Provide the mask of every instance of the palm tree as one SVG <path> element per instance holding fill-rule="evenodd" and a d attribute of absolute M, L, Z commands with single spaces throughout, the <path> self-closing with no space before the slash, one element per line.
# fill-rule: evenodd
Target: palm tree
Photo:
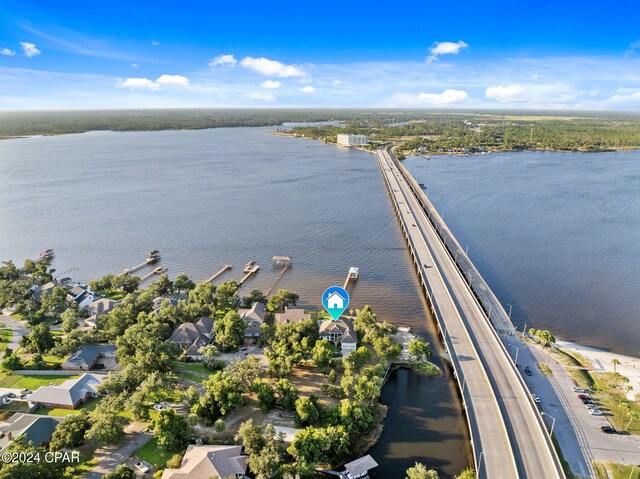
<path fill-rule="evenodd" d="M 614 368 L 614 372 L 616 372 L 616 367 L 621 364 L 619 360 L 615 358 L 613 360 L 612 358 L 611 364 L 612 364 Z"/>

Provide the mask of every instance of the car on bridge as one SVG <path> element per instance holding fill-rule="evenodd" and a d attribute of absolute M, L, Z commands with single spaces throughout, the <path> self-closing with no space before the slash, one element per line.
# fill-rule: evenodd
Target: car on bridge
<path fill-rule="evenodd" d="M 540 404 L 541 402 L 541 401 L 540 397 L 536 394 L 531 394 L 532 397 L 535 403 Z"/>

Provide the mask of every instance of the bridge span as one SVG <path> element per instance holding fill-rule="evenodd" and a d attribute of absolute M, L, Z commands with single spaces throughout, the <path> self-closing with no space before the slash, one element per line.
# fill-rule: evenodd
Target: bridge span
<path fill-rule="evenodd" d="M 376 150 L 376 157 L 393 206 L 396 212 L 419 276 L 436 319 L 458 383 L 470 432 L 474 459 L 478 479 L 565 479 L 565 475 L 539 410 L 495 329 L 502 334 L 513 334 L 513 328 L 502 307 L 446 227 L 418 184 L 392 154 L 386 150 Z"/>

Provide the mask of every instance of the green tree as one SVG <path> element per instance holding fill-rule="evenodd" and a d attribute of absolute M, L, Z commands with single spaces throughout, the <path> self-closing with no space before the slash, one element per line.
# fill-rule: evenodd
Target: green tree
<path fill-rule="evenodd" d="M 243 390 L 241 384 L 230 376 L 226 371 L 219 371 L 214 374 L 207 380 L 203 384 L 205 392 L 191 410 L 204 420 L 206 424 L 211 425 L 220 416 L 225 414 L 243 402 L 242 395 Z"/>
<path fill-rule="evenodd" d="M 127 293 L 134 293 L 138 288 L 141 282 L 141 278 L 137 276 L 129 275 L 121 275 L 113 277 L 112 287 L 115 289 L 119 289 Z"/>
<path fill-rule="evenodd" d="M 353 367 L 355 371 L 359 371 L 371 358 L 371 354 L 370 349 L 364 346 L 360 346 L 357 350 L 352 352 L 348 357 L 343 360 L 343 362 L 348 363 Z"/>
<path fill-rule="evenodd" d="M 134 470 L 127 466 L 123 464 L 121 464 L 114 469 L 114 471 L 107 473 L 103 476 L 103 479 L 136 479 L 136 474 Z"/>
<path fill-rule="evenodd" d="M 67 416 L 56 428 L 52 436 L 49 447 L 51 451 L 58 451 L 64 448 L 68 449 L 75 448 L 84 444 L 85 435 L 91 426 L 88 414 L 84 410 L 80 414 Z"/>
<path fill-rule="evenodd" d="M 461 473 L 456 476 L 455 475 L 455 479 L 476 479 L 475 471 L 471 468 L 467 468 L 460 472 Z"/>
<path fill-rule="evenodd" d="M 350 438 L 344 426 L 330 426 L 322 428 L 309 427 L 297 433 L 293 442 L 287 450 L 297 461 L 301 461 L 310 464 L 330 464 L 340 459 L 349 452 Z"/>
<path fill-rule="evenodd" d="M 309 396 L 303 396 L 298 398 L 295 403 L 296 423 L 300 426 L 308 426 L 317 422 L 320 417 L 320 406 L 317 399 L 314 395 Z"/>
<path fill-rule="evenodd" d="M 244 330 L 246 327 L 246 322 L 234 311 L 229 311 L 223 318 L 219 319 L 214 323 L 215 337 L 215 341 L 223 351 L 231 351 L 237 349 L 239 345 L 243 343 L 244 339 Z"/>
<path fill-rule="evenodd" d="M 611 360 L 611 364 L 613 365 L 614 371 L 615 372 L 616 372 L 617 366 L 621 364 L 619 360 L 616 358 L 615 358 Z"/>
<path fill-rule="evenodd" d="M 65 469 L 72 464 L 67 461 L 58 461 L 46 462 L 43 460 L 37 461 L 19 461 L 2 464 L 0 468 L 0 479 L 59 479 L 65 475 Z M 18 459 L 22 453 L 25 457 L 34 457 L 39 452 L 42 459 L 46 451 L 42 448 L 36 448 L 31 442 L 27 443 L 24 437 L 19 437 L 9 444 L 3 452 L 10 454 L 18 454 Z"/>
<path fill-rule="evenodd" d="M 215 296 L 215 302 L 217 309 L 227 310 L 230 309 L 235 308 L 239 301 L 237 294 L 239 287 L 238 282 L 232 280 L 230 281 L 224 282 L 217 286 Z"/>
<path fill-rule="evenodd" d="M 317 341 L 312 350 L 312 356 L 315 363 L 317 367 L 323 368 L 328 367 L 331 363 L 333 359 L 334 347 L 330 342 L 325 339 L 321 339 Z"/>
<path fill-rule="evenodd" d="M 409 342 L 408 347 L 408 352 L 416 361 L 429 360 L 432 354 L 430 344 L 421 338 L 417 339 Z"/>
<path fill-rule="evenodd" d="M 90 438 L 99 443 L 110 444 L 115 444 L 121 442 L 125 437 L 124 429 L 130 420 L 120 415 L 125 408 L 125 397 L 118 395 L 111 395 L 103 398 L 91 415 L 91 428 L 86 432 L 86 437 Z"/>
<path fill-rule="evenodd" d="M 256 302 L 262 303 L 266 303 L 267 299 L 263 292 L 259 289 L 255 289 L 250 292 L 248 296 L 243 299 L 243 303 L 244 307 L 249 308 Z"/>
<path fill-rule="evenodd" d="M 161 274 L 156 281 L 152 282 L 148 289 L 154 296 L 161 296 L 165 294 L 173 292 L 174 288 L 174 284 L 169 278 L 167 274 Z"/>
<path fill-rule="evenodd" d="M 284 378 L 278 380 L 276 384 L 277 398 L 277 403 L 281 406 L 286 410 L 290 411 L 294 410 L 296 406 L 296 402 L 299 396 L 297 390 L 291 383 L 288 379 Z"/>
<path fill-rule="evenodd" d="M 168 468 L 175 469 L 179 469 L 181 466 L 182 461 L 183 457 L 183 454 L 174 454 L 167 462 L 166 467 Z"/>
<path fill-rule="evenodd" d="M 63 312 L 68 307 L 67 296 L 67 289 L 63 287 L 58 286 L 53 288 L 50 294 L 44 295 L 41 301 L 41 312 L 46 315 L 56 316 Z"/>
<path fill-rule="evenodd" d="M 217 419 L 214 424 L 214 430 L 219 433 L 224 431 L 226 427 L 226 426 L 225 422 L 221 419 Z"/>
<path fill-rule="evenodd" d="M 22 369 L 23 366 L 19 358 L 15 354 L 11 353 L 8 357 L 6 355 L 2 362 L 2 368 L 13 371 L 17 370 Z M 11 350 L 8 347 L 7 350 Z"/>
<path fill-rule="evenodd" d="M 153 429 L 159 445 L 169 451 L 175 452 L 183 450 L 189 442 L 191 435 L 191 430 L 184 417 L 180 415 L 174 410 L 169 408 L 159 411 L 153 422 Z"/>
<path fill-rule="evenodd" d="M 209 283 L 205 282 L 196 285 L 195 288 L 189 291 L 189 297 L 188 302 L 203 308 L 207 308 L 210 316 L 215 313 L 215 286 Z"/>
<path fill-rule="evenodd" d="M 537 338 L 541 341 L 544 347 L 545 347 L 552 343 L 555 343 L 556 339 L 555 338 L 551 332 L 547 330 L 537 330 L 535 334 Z"/>
<path fill-rule="evenodd" d="M 268 374 L 281 376 L 287 374 L 297 365 L 302 361 L 309 356 L 319 336 L 318 323 L 312 320 L 306 320 L 296 323 L 286 323 L 277 325 L 270 343 L 270 348 L 264 352 L 269 360 Z"/>
<path fill-rule="evenodd" d="M 260 404 L 260 409 L 264 412 L 271 410 L 274 406 L 276 402 L 276 393 L 274 387 L 267 382 L 261 379 L 256 379 L 252 386 L 252 391 L 256 393 Z"/>
<path fill-rule="evenodd" d="M 178 292 L 189 291 L 195 288 L 195 284 L 186 274 L 182 273 L 177 275 L 174 281 L 174 287 Z"/>
<path fill-rule="evenodd" d="M 230 361 L 226 368 L 227 373 L 235 380 L 241 384 L 246 388 L 254 384 L 255 380 L 262 375 L 262 369 L 258 357 L 254 355 L 250 355 L 245 359 L 235 358 Z"/>
<path fill-rule="evenodd" d="M 278 311 L 284 311 L 284 308 L 291 305 L 296 305 L 299 298 L 299 295 L 293 292 L 286 290 L 279 289 L 268 301 L 267 306 L 268 310 L 273 312 Z"/>
<path fill-rule="evenodd" d="M 54 340 L 50 330 L 49 326 L 43 323 L 41 323 L 32 327 L 23 337 L 20 342 L 20 345 L 30 352 L 35 353 L 39 353 L 41 354 L 51 349 L 54 345 Z"/>
<path fill-rule="evenodd" d="M 415 465 L 407 469 L 405 479 L 438 479 L 438 473 L 434 470 L 430 470 L 423 464 L 416 462 Z"/>

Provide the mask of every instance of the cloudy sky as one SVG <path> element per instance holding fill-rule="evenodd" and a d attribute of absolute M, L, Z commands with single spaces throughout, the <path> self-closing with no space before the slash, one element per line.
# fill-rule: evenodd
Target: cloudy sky
<path fill-rule="evenodd" d="M 448 2 L 428 0 L 385 3 L 373 1 L 275 2 L 254 1 L 234 2 L 139 2 L 111 0 L 107 2 L 22 0 L 0 4 L 0 109 L 199 107 L 406 107 L 443 108 L 526 108 L 640 110 L 640 7 L 632 0 L 602 2 L 467 0 Z"/>

